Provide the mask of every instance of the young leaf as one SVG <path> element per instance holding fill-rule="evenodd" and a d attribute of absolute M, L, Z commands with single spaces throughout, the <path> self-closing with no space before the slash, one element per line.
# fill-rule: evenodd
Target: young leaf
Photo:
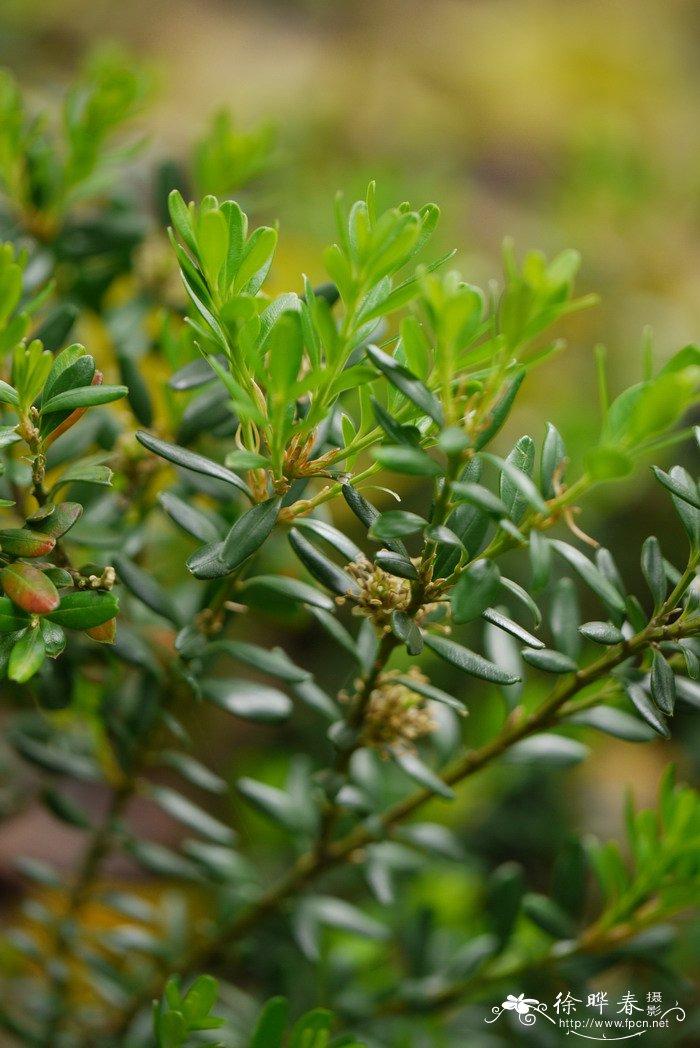
<path fill-rule="evenodd" d="M 0 572 L 0 581 L 5 592 L 18 607 L 33 615 L 41 615 L 53 611 L 59 606 L 60 597 L 53 583 L 38 569 L 31 565 L 19 561 L 9 565 Z"/>

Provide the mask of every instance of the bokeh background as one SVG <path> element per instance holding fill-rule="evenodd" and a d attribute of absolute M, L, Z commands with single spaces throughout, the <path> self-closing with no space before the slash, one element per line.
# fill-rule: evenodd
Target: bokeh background
<path fill-rule="evenodd" d="M 499 273 L 502 238 L 511 236 L 518 250 L 578 248 L 583 258 L 579 290 L 599 292 L 601 303 L 561 328 L 569 350 L 528 381 L 509 434 L 542 434 L 546 417 L 558 424 L 576 461 L 595 437 L 598 424 L 593 346 L 606 344 L 613 390 L 641 377 L 643 330 L 650 324 L 658 363 L 700 335 L 700 6 L 692 0 L 388 0 L 147 0 L 0 0 L 0 59 L 39 103 L 58 97 L 85 53 L 98 42 L 115 41 L 153 65 L 158 86 L 154 103 L 139 124 L 148 137 L 147 158 L 154 161 L 188 155 L 217 108 L 228 107 L 243 128 L 271 127 L 275 145 L 264 171 L 240 194 L 257 221 L 280 220 L 281 240 L 272 280 L 272 290 L 299 286 L 302 271 L 321 281 L 321 250 L 333 237 L 333 197 L 338 188 L 354 199 L 375 177 L 381 202 L 436 200 L 443 210 L 437 249 L 459 248 L 455 263 L 470 281 L 483 284 Z M 605 835 L 618 833 L 624 789 L 631 783 L 639 803 L 652 803 L 661 769 L 674 758 L 684 778 L 697 782 L 700 772 L 698 717 L 677 716 L 673 742 L 640 746 L 600 741 L 591 760 L 567 776 L 565 793 L 559 776 L 529 781 L 525 771 L 498 772 L 466 796 L 456 813 L 482 865 L 518 858 L 538 882 L 569 825 Z M 614 503 L 605 487 L 586 505 L 583 527 L 615 552 L 630 584 L 639 580 L 638 551 L 645 536 L 655 531 L 681 562 L 683 536 L 647 468 L 615 488 Z M 0 836 L 0 853 L 6 858 L 24 843 L 16 825 Z M 133 182 L 145 196 L 153 191 L 142 157 L 134 167 Z M 247 741 L 243 772 L 263 758 L 254 739 Z M 687 995 L 697 984 L 689 955 Z M 415 880 L 412 902 L 429 889 Z M 690 450 L 671 451 L 675 461 L 687 461 Z M 290 645 L 305 645 L 302 633 Z"/>

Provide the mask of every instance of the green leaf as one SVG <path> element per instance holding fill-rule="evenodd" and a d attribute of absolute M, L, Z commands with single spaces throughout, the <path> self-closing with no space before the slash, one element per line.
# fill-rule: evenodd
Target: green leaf
<path fill-rule="evenodd" d="M 70 593 L 62 597 L 60 607 L 46 616 L 50 621 L 62 626 L 79 630 L 86 630 L 109 621 L 117 615 L 119 608 L 119 603 L 116 597 L 110 592 L 103 592 L 86 590 Z"/>
<path fill-rule="evenodd" d="M 333 611 L 335 607 L 333 600 L 312 586 L 291 577 L 272 575 L 260 575 L 245 580 L 238 588 L 237 595 L 243 602 L 250 598 L 251 593 L 256 594 L 262 593 L 274 597 L 281 596 L 294 601 L 329 611 Z"/>
<path fill-rule="evenodd" d="M 645 541 L 642 548 L 641 563 L 642 571 L 653 598 L 654 604 L 654 611 L 658 612 L 666 599 L 667 583 L 662 553 L 657 539 L 653 536 L 649 536 Z"/>
<path fill-rule="evenodd" d="M 40 626 L 44 639 L 47 656 L 55 659 L 62 653 L 66 645 L 66 636 L 61 626 L 50 622 L 46 619 L 41 619 Z"/>
<path fill-rule="evenodd" d="M 673 716 L 676 698 L 675 676 L 673 670 L 661 651 L 654 650 L 650 680 L 651 695 L 658 708 L 668 716 Z"/>
<path fill-rule="evenodd" d="M 432 700 L 443 704 L 452 709 L 461 716 L 466 716 L 468 712 L 463 702 L 433 685 L 412 676 L 397 676 L 394 681 L 410 690 Z"/>
<path fill-rule="evenodd" d="M 283 1039 L 287 1026 L 288 1008 L 287 1001 L 281 997 L 276 997 L 267 1002 L 258 1020 L 248 1048 L 282 1048 Z"/>
<path fill-rule="evenodd" d="M 172 598 L 154 578 L 123 555 L 119 554 L 114 557 L 114 564 L 120 581 L 144 604 L 158 615 L 178 626 L 183 625 L 180 613 Z"/>
<path fill-rule="evenodd" d="M 359 588 L 354 579 L 317 550 L 296 528 L 292 528 L 289 535 L 289 542 L 302 563 L 315 578 L 330 590 L 342 596 L 350 594 L 359 595 Z"/>
<path fill-rule="evenodd" d="M 127 396 L 128 390 L 126 386 L 95 385 L 80 387 L 57 394 L 46 401 L 42 402 L 41 411 L 42 416 L 59 411 L 71 411 L 82 408 L 109 403 Z"/>
<path fill-rule="evenodd" d="M 218 463 L 186 449 L 166 442 L 141 431 L 137 431 L 136 436 L 141 444 L 154 453 L 178 466 L 191 471 L 216 478 L 232 485 L 242 491 L 250 497 L 250 489 L 237 475 Z"/>
<path fill-rule="evenodd" d="M 658 481 L 669 491 L 683 501 L 688 503 L 696 509 L 700 510 L 700 494 L 698 494 L 697 486 L 687 473 L 684 478 L 685 483 L 677 480 L 656 466 L 652 465 L 652 469 Z"/>
<path fill-rule="evenodd" d="M 60 598 L 55 586 L 40 570 L 33 566 L 22 562 L 16 562 L 9 565 L 0 572 L 0 582 L 6 594 L 17 605 L 25 611 L 33 615 L 41 615 L 53 611 L 59 606 Z"/>
<path fill-rule="evenodd" d="M 524 660 L 536 668 L 548 673 L 559 674 L 564 674 L 577 671 L 578 667 L 576 662 L 566 654 L 550 649 L 524 649 L 521 653 Z"/>
<path fill-rule="evenodd" d="M 293 709 L 292 701 L 283 692 L 264 684 L 240 680 L 211 680 L 201 681 L 202 694 L 205 698 L 234 715 L 243 719 L 268 723 L 275 723 L 287 720 Z"/>
<path fill-rule="evenodd" d="M 622 643 L 624 639 L 624 635 L 620 629 L 607 622 L 599 621 L 592 621 L 579 626 L 579 632 L 588 639 L 600 644 L 611 645 Z"/>
<path fill-rule="evenodd" d="M 595 706 L 574 715 L 566 718 L 566 723 L 578 726 L 590 727 L 610 735 L 627 741 L 638 742 L 648 741 L 655 737 L 655 730 L 642 723 L 638 718 L 615 708 L 604 706 Z"/>
<path fill-rule="evenodd" d="M 589 755 L 589 748 L 576 740 L 557 734 L 543 733 L 533 735 L 517 743 L 507 751 L 505 758 L 509 763 L 545 765 L 560 767 L 566 767 L 579 763 Z"/>
<path fill-rule="evenodd" d="M 32 764 L 46 771 L 82 781 L 101 781 L 100 769 L 90 757 L 39 741 L 21 732 L 14 732 L 10 737 L 10 742 L 20 755 Z"/>
<path fill-rule="evenodd" d="M 427 646 L 443 659 L 470 675 L 492 682 L 506 685 L 516 683 L 521 679 L 509 673 L 470 650 L 463 647 L 445 638 L 426 634 L 424 639 Z"/>
<path fill-rule="evenodd" d="M 20 557 L 41 557 L 54 550 L 56 540 L 52 536 L 27 529 L 6 529 L 0 531 L 0 547 L 5 554 Z"/>
<path fill-rule="evenodd" d="M 45 534 L 55 538 L 59 538 L 66 534 L 79 520 L 83 512 L 83 508 L 81 504 L 70 502 L 63 502 L 52 507 L 52 512 L 46 517 L 42 517 L 38 524 L 38 530 Z M 34 519 L 28 519 L 26 523 L 33 527 L 36 514 Z"/>
<path fill-rule="evenodd" d="M 169 492 L 162 492 L 157 495 L 160 504 L 173 521 L 189 534 L 205 543 L 210 543 L 220 541 L 220 535 L 216 524 L 200 510 Z"/>
<path fill-rule="evenodd" d="M 18 610 L 9 598 L 5 597 L 0 597 L 0 633 L 10 633 L 22 630 L 30 624 L 30 620 L 28 615 Z"/>
<path fill-rule="evenodd" d="M 389 550 L 379 550 L 375 556 L 375 561 L 378 566 L 388 573 L 401 578 L 412 580 L 416 580 L 418 577 L 417 569 L 410 559 L 406 557 Z"/>
<path fill-rule="evenodd" d="M 457 500 L 467 502 L 492 517 L 508 517 L 508 510 L 502 500 L 488 489 L 476 483 L 466 483 L 457 481 L 452 486 L 453 495 Z"/>
<path fill-rule="evenodd" d="M 8 678 L 18 683 L 24 683 L 34 676 L 43 662 L 46 654 L 44 639 L 41 630 L 38 625 L 27 630 L 22 635 L 15 644 L 10 655 L 8 667 Z"/>
<path fill-rule="evenodd" d="M 503 614 L 495 608 L 487 608 L 482 613 L 482 618 L 493 625 L 514 637 L 530 647 L 535 649 L 544 648 L 544 643 L 517 623 Z"/>
<path fill-rule="evenodd" d="M 691 476 L 680 466 L 674 466 L 671 470 L 669 475 L 675 486 L 679 488 L 687 494 L 685 498 L 676 494 L 671 494 L 675 509 L 687 533 L 693 550 L 700 548 L 700 511 L 695 507 L 693 499 L 697 499 L 697 487 Z"/>
<path fill-rule="evenodd" d="M 410 400 L 423 412 L 434 420 L 440 428 L 444 425 L 444 415 L 442 407 L 437 399 L 420 380 L 407 369 L 381 350 L 374 346 L 368 346 L 366 351 L 369 358 L 372 362 L 399 391 Z"/>
<path fill-rule="evenodd" d="M 523 899 L 522 908 L 524 913 L 541 929 L 550 936 L 558 940 L 568 940 L 575 934 L 576 926 L 567 913 L 553 900 L 538 893 L 527 893 Z"/>
<path fill-rule="evenodd" d="M 88 460 L 72 464 L 61 476 L 51 489 L 50 496 L 53 497 L 56 491 L 62 486 L 69 483 L 90 483 L 102 486 L 110 486 L 113 475 L 112 470 L 105 465 L 91 463 Z"/>
<path fill-rule="evenodd" d="M 260 548 L 271 533 L 275 525 L 281 503 L 281 498 L 273 497 L 251 508 L 236 521 L 224 541 L 220 556 L 229 573 L 234 570 Z"/>
<path fill-rule="evenodd" d="M 380 514 L 373 523 L 368 533 L 368 537 L 372 539 L 388 539 L 401 537 L 416 533 L 424 528 L 427 523 L 425 519 L 414 513 L 398 510 L 390 510 Z"/>
<path fill-rule="evenodd" d="M 572 579 L 564 577 L 558 580 L 555 586 L 550 609 L 549 622 L 556 648 L 574 660 L 578 658 L 581 648 L 581 640 L 578 630 L 580 622 L 580 611 L 576 587 Z"/>
<path fill-rule="evenodd" d="M 322 539 L 349 560 L 356 560 L 362 558 L 363 552 L 355 543 L 342 532 L 325 521 L 310 517 L 299 517 L 295 522 L 296 528 L 313 533 Z"/>
<path fill-rule="evenodd" d="M 242 796 L 254 807 L 266 817 L 286 829 L 296 833 L 302 831 L 307 832 L 312 828 L 311 821 L 315 821 L 314 814 L 300 807 L 297 799 L 285 791 L 251 778 L 245 777 L 238 780 L 237 787 Z"/>
<path fill-rule="evenodd" d="M 518 461 L 532 469 L 534 465 L 534 445 L 529 437 L 522 439 L 511 454 L 514 458 L 503 459 L 488 452 L 482 452 L 481 457 L 496 464 L 502 470 L 500 483 L 502 500 L 506 508 L 506 515 L 517 523 L 522 518 L 526 504 L 537 512 L 547 515 L 548 511 L 542 496 L 528 474 L 517 465 Z M 524 447 L 520 447 L 522 441 L 526 441 Z"/>
<path fill-rule="evenodd" d="M 562 485 L 565 477 L 565 467 L 567 459 L 564 441 L 558 431 L 551 423 L 547 422 L 545 439 L 543 444 L 540 473 L 540 479 L 542 494 L 546 500 L 556 497 L 557 492 L 556 487 Z"/>
<path fill-rule="evenodd" d="M 409 777 L 437 795 L 449 800 L 454 799 L 456 793 L 415 755 L 409 752 L 400 752 L 394 751 L 392 755 L 393 759 Z"/>
<path fill-rule="evenodd" d="M 166 750 L 159 754 L 159 763 L 175 769 L 189 782 L 201 789 L 217 794 L 225 794 L 228 789 L 226 781 L 212 772 L 209 768 L 192 757 L 188 754 L 172 750 Z"/>
<path fill-rule="evenodd" d="M 553 547 L 576 571 L 593 592 L 598 596 L 609 609 L 623 615 L 625 611 L 625 602 L 619 593 L 600 571 L 591 563 L 585 555 L 575 548 L 559 540 L 550 540 Z"/>
<path fill-rule="evenodd" d="M 0 403 L 5 403 L 14 406 L 19 406 L 19 398 L 16 390 L 6 382 L 0 380 Z"/>
<path fill-rule="evenodd" d="M 588 451 L 585 457 L 586 469 L 592 480 L 600 482 L 625 477 L 633 471 L 634 465 L 632 458 L 618 447 L 612 446 L 599 446 Z"/>
<path fill-rule="evenodd" d="M 422 449 L 399 445 L 382 445 L 371 449 L 371 453 L 374 459 L 386 468 L 392 471 L 405 474 L 419 476 L 442 476 L 444 472 L 442 467 Z"/>
<path fill-rule="evenodd" d="M 509 414 L 515 398 L 524 379 L 526 372 L 524 368 L 517 372 L 513 378 L 505 385 L 503 394 L 486 419 L 486 424 L 475 444 L 475 450 L 479 451 L 488 445 L 500 430 Z"/>
<path fill-rule="evenodd" d="M 195 578 L 208 580 L 222 578 L 229 574 L 228 568 L 224 563 L 221 557 L 223 542 L 217 541 L 198 548 L 186 561 L 187 568 Z"/>
<path fill-rule="evenodd" d="M 205 837 L 219 844 L 231 844 L 234 840 L 234 834 L 230 827 L 225 825 L 210 815 L 183 795 L 168 787 L 157 785 L 148 785 L 147 795 L 169 815 L 197 834 Z"/>
<path fill-rule="evenodd" d="M 318 1008 L 301 1017 L 293 1028 L 290 1037 L 289 1048 L 327 1048 L 328 1042 L 328 1034 L 331 1028 L 333 1016 L 331 1012 L 324 1009 Z"/>
<path fill-rule="evenodd" d="M 216 1002 L 218 991 L 218 981 L 210 975 L 200 975 L 195 980 L 182 1001 L 182 1011 L 190 1025 L 190 1029 L 203 1029 L 204 1027 L 196 1025 L 199 1021 L 209 1017 L 209 1013 Z M 217 1025 L 223 1024 L 224 1020 L 216 1020 Z"/>
<path fill-rule="evenodd" d="M 652 729 L 664 738 L 670 738 L 670 731 L 663 716 L 657 709 L 643 688 L 638 684 L 626 682 L 624 686 L 627 694 L 641 716 Z"/>
<path fill-rule="evenodd" d="M 456 624 L 471 621 L 483 613 L 495 600 L 500 590 L 501 584 L 500 570 L 492 561 L 483 559 L 472 562 L 460 575 L 458 581 L 451 594 L 452 619 Z"/>
<path fill-rule="evenodd" d="M 509 468 L 503 469 L 500 478 L 500 496 L 508 510 L 508 515 L 512 521 L 518 525 L 523 516 L 530 498 L 522 488 L 522 476 L 531 481 L 534 468 L 535 454 L 535 447 L 532 438 L 526 435 L 519 439 L 507 457 L 506 462 Z M 540 500 L 539 493 L 533 484 L 532 489 Z M 517 470 L 514 475 L 511 470 Z"/>
<path fill-rule="evenodd" d="M 269 649 L 247 642 L 226 639 L 212 642 L 209 646 L 209 653 L 223 652 L 232 658 L 280 680 L 290 683 L 294 683 L 309 679 L 311 674 L 294 663 L 281 648 L 273 648 Z"/>

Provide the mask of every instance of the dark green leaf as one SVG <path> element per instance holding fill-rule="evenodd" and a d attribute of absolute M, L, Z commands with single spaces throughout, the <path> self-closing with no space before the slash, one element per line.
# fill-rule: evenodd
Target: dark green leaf
<path fill-rule="evenodd" d="M 508 513 L 507 508 L 499 497 L 494 494 L 488 489 L 479 484 L 456 482 L 452 486 L 453 494 L 457 500 L 468 502 L 489 515 L 497 517 L 507 517 Z"/>
<path fill-rule="evenodd" d="M 219 541 L 221 537 L 215 523 L 203 512 L 169 492 L 163 492 L 158 494 L 158 499 L 163 508 L 173 521 L 189 534 L 205 543 L 211 543 Z"/>
<path fill-rule="evenodd" d="M 599 621 L 594 621 L 583 624 L 579 629 L 579 632 L 588 639 L 600 644 L 611 645 L 622 643 L 624 639 L 624 635 L 621 630 L 607 622 Z"/>
<path fill-rule="evenodd" d="M 169 787 L 151 784 L 148 788 L 148 796 L 172 817 L 194 832 L 220 844 L 231 844 L 235 838 L 232 829 L 215 819 L 194 803 Z"/>
<path fill-rule="evenodd" d="M 392 755 L 394 760 L 408 776 L 432 792 L 446 799 L 454 799 L 454 791 L 415 755 L 408 752 L 393 752 Z"/>
<path fill-rule="evenodd" d="M 296 528 L 292 528 L 289 535 L 290 544 L 301 561 L 307 569 L 316 579 L 333 592 L 343 596 L 350 594 L 359 594 L 359 588 L 353 578 L 317 550 Z"/>
<path fill-rule="evenodd" d="M 84 511 L 81 504 L 69 502 L 64 502 L 56 505 L 50 515 L 39 522 L 38 530 L 44 534 L 57 538 L 63 537 L 77 522 Z M 33 521 L 28 521 L 29 525 L 33 525 Z"/>
<path fill-rule="evenodd" d="M 531 665 L 545 672 L 556 674 L 564 674 L 577 671 L 578 667 L 576 662 L 566 654 L 550 649 L 541 649 L 537 650 L 525 649 L 521 652 L 523 659 Z"/>
<path fill-rule="evenodd" d="M 645 691 L 640 685 L 633 683 L 625 683 L 625 689 L 630 699 L 643 719 L 660 735 L 665 738 L 670 738 L 670 731 L 663 716 L 658 711 Z"/>
<path fill-rule="evenodd" d="M 29 616 L 25 613 L 20 611 L 12 602 L 8 597 L 0 597 L 0 633 L 12 633 L 26 628 L 30 623 Z"/>
<path fill-rule="evenodd" d="M 516 684 L 520 678 L 512 675 L 479 655 L 443 637 L 426 635 L 424 639 L 427 646 L 446 661 L 451 663 L 467 674 L 492 682 L 502 684 Z"/>
<path fill-rule="evenodd" d="M 406 557 L 389 550 L 379 550 L 375 556 L 375 561 L 378 566 L 388 573 L 404 579 L 414 580 L 418 578 L 418 573 L 416 568 L 410 559 Z"/>
<path fill-rule="evenodd" d="M 241 680 L 216 680 L 202 680 L 201 685 L 204 697 L 236 716 L 248 720 L 274 723 L 286 720 L 292 712 L 293 705 L 290 699 L 283 692 L 264 684 Z"/>
<path fill-rule="evenodd" d="M 442 467 L 422 449 L 398 445 L 383 445 L 372 449 L 372 454 L 376 461 L 391 471 L 416 476 L 441 476 L 444 472 Z"/>
<path fill-rule="evenodd" d="M 593 728 L 615 737 L 634 742 L 648 741 L 656 736 L 655 730 L 643 723 L 636 717 L 612 707 L 602 706 L 595 706 L 567 718 L 565 723 Z"/>
<path fill-rule="evenodd" d="M 261 593 L 289 598 L 290 600 L 330 611 L 334 610 L 335 605 L 333 600 L 312 586 L 291 577 L 272 575 L 262 575 L 246 579 L 240 586 L 238 590 L 239 597 L 245 602 L 251 591 L 255 594 Z"/>
<path fill-rule="evenodd" d="M 544 643 L 517 623 L 506 616 L 496 609 L 492 608 L 488 608 L 482 613 L 482 617 L 488 622 L 509 634 L 533 649 L 544 648 Z"/>
<path fill-rule="evenodd" d="M 574 660 L 578 658 L 581 648 L 581 640 L 578 630 L 580 622 L 580 613 L 576 587 L 572 579 L 568 578 L 562 578 L 557 581 L 553 594 L 549 618 L 549 623 L 557 650 L 562 652 Z"/>
<path fill-rule="evenodd" d="M 366 352 L 371 361 L 400 392 L 410 400 L 423 412 L 434 420 L 441 428 L 444 424 L 444 415 L 442 407 L 437 399 L 420 380 L 407 369 L 381 350 L 374 346 L 368 346 Z"/>
<path fill-rule="evenodd" d="M 297 666 L 286 654 L 281 648 L 274 648 L 268 649 L 247 642 L 232 640 L 216 640 L 209 647 L 210 653 L 223 652 L 232 658 L 271 676 L 275 677 L 286 682 L 293 683 L 307 679 L 311 676 L 309 672 Z"/>
<path fill-rule="evenodd" d="M 673 670 L 661 651 L 657 649 L 654 651 L 650 681 L 651 695 L 658 708 L 668 716 L 672 716 L 674 711 L 676 697 L 675 678 Z"/>
<path fill-rule="evenodd" d="M 114 563 L 119 579 L 140 601 L 157 614 L 167 619 L 177 626 L 183 625 L 182 619 L 174 601 L 158 582 L 151 576 L 125 556 L 120 554 L 114 557 Z"/>
<path fill-rule="evenodd" d="M 501 580 L 500 570 L 492 561 L 483 559 L 472 562 L 460 575 L 458 581 L 451 594 L 452 617 L 455 623 L 462 623 L 470 621 L 482 614 L 493 602 L 500 590 Z"/>
<path fill-rule="evenodd" d="M 166 442 L 144 432 L 139 431 L 135 434 L 141 444 L 154 453 L 178 466 L 191 471 L 216 478 L 232 485 L 250 496 L 250 489 L 237 475 L 218 463 L 186 449 Z"/>
<path fill-rule="evenodd" d="M 549 540 L 556 551 L 573 567 L 588 586 L 603 602 L 610 609 L 622 615 L 625 611 L 625 603 L 618 591 L 596 567 L 590 562 L 586 556 L 577 549 L 559 540 Z"/>
<path fill-rule="evenodd" d="M 662 553 L 657 538 L 650 535 L 645 541 L 642 548 L 641 563 L 642 571 L 653 598 L 655 613 L 661 608 L 666 597 L 667 584 Z"/>
<path fill-rule="evenodd" d="M 229 572 L 234 570 L 260 548 L 272 531 L 275 525 L 281 501 L 280 497 L 273 497 L 251 508 L 236 521 L 224 541 L 220 556 Z"/>
<path fill-rule="evenodd" d="M 387 539 L 398 538 L 413 534 L 423 529 L 427 523 L 425 519 L 414 513 L 398 510 L 391 510 L 380 514 L 371 526 L 368 535 L 371 539 Z"/>
<path fill-rule="evenodd" d="M 362 550 L 341 531 L 326 522 L 310 517 L 303 517 L 295 520 L 295 526 L 318 536 L 349 560 L 356 560 L 363 556 Z"/>
<path fill-rule="evenodd" d="M 587 757 L 589 753 L 588 748 L 576 740 L 560 735 L 547 733 L 533 735 L 517 743 L 508 750 L 505 758 L 507 762 L 565 767 L 579 763 Z"/>
<path fill-rule="evenodd" d="M 228 567 L 222 561 L 223 541 L 215 541 L 198 548 L 186 561 L 187 568 L 195 578 L 210 580 L 225 577 L 230 573 Z"/>

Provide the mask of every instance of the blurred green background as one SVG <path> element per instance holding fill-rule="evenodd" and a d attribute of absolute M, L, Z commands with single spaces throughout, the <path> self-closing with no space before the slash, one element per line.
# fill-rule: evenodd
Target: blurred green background
<path fill-rule="evenodd" d="M 641 377 L 643 328 L 651 324 L 658 364 L 700 334 L 700 6 L 692 0 L 400 0 L 285 0 L 251 3 L 211 0 L 0 0 L 0 59 L 38 101 L 57 98 L 86 51 L 98 42 L 115 41 L 155 64 L 159 94 L 143 120 L 151 160 L 189 155 L 192 142 L 205 131 L 213 111 L 228 106 L 242 127 L 273 126 L 276 143 L 272 163 L 240 199 L 258 221 L 280 220 L 281 238 L 270 290 L 299 288 L 301 272 L 322 281 L 321 250 L 334 237 L 332 200 L 338 188 L 354 199 L 376 177 L 381 202 L 436 200 L 443 210 L 436 252 L 458 246 L 457 264 L 467 280 L 482 284 L 499 274 L 501 243 L 508 234 L 520 252 L 535 246 L 550 255 L 570 245 L 583 254 L 580 292 L 597 291 L 600 305 L 566 322 L 568 350 L 527 383 L 508 435 L 542 435 L 544 418 L 551 418 L 563 433 L 574 458 L 580 458 L 598 428 L 593 346 L 607 345 L 613 390 Z M 675 742 L 633 746 L 611 740 L 599 743 L 592 759 L 567 777 L 567 795 L 561 796 L 561 775 L 529 782 L 524 771 L 498 772 L 470 791 L 451 818 L 461 821 L 482 867 L 515 857 L 542 880 L 569 822 L 604 835 L 617 832 L 624 787 L 631 782 L 638 802 L 653 804 L 660 772 L 669 759 L 677 760 L 683 777 L 698 781 L 700 729 L 691 715 L 676 717 Z M 637 583 L 639 546 L 652 531 L 683 561 L 681 532 L 648 469 L 616 487 L 613 506 L 603 486 L 586 508 L 581 525 L 614 551 L 630 583 Z M 416 879 L 407 905 L 436 894 Z M 151 190 L 141 158 L 132 176 L 147 195 Z M 243 762 L 248 766 L 261 761 L 253 739 Z M 287 649 L 307 644 L 309 635 L 286 639 Z M 690 451 L 670 451 L 682 463 Z"/>

